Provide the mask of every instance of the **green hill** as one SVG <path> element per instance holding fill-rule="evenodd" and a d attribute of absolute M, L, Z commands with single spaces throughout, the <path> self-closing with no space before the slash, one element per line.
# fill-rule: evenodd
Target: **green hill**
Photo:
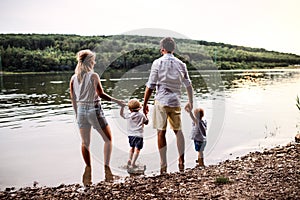
<path fill-rule="evenodd" d="M 0 52 L 2 63 L 2 71 L 13 72 L 36 72 L 59 71 L 65 71 L 74 70 L 76 63 L 75 53 L 82 49 L 91 49 L 97 53 L 97 66 L 102 70 L 127 70 L 140 65 L 152 63 L 152 61 L 160 56 L 159 51 L 159 42 L 161 38 L 156 37 L 119 35 L 115 36 L 80 36 L 76 35 L 44 34 L 0 34 Z M 253 48 L 220 43 L 183 39 L 175 39 L 177 43 L 177 48 L 176 55 L 181 59 L 188 63 L 188 69 L 238 69 L 261 68 L 287 67 L 287 66 L 300 64 L 300 57 L 299 55 L 270 51 L 260 48 Z"/>

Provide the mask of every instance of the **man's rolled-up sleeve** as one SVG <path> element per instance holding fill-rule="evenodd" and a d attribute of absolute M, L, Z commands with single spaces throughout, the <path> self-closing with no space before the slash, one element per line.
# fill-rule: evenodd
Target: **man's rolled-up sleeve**
<path fill-rule="evenodd" d="M 190 80 L 186 65 L 184 63 L 183 71 L 184 71 L 183 75 L 184 73 L 183 82 L 184 86 L 187 87 L 191 86 L 192 84 L 191 80 Z"/>
<path fill-rule="evenodd" d="M 154 89 L 155 89 L 157 83 L 158 77 L 158 66 L 159 66 L 157 62 L 158 61 L 154 61 L 152 65 L 151 70 L 148 81 L 146 84 L 146 85 L 148 88 L 153 90 Z"/>

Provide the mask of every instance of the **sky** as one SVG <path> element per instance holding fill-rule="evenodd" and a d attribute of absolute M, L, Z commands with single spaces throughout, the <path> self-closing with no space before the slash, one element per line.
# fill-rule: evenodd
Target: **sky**
<path fill-rule="evenodd" d="M 65 34 L 90 35 L 116 35 L 131 32 L 139 32 L 140 29 L 142 33 L 155 34 L 156 30 L 165 30 L 185 37 L 190 39 L 201 40 L 212 42 L 221 42 L 229 44 L 261 48 L 282 52 L 291 53 L 300 55 L 300 0 L 171 0 L 104 0 L 4 0 L 0 0 L 0 33 L 41 33 L 46 34 L 50 33 Z"/>

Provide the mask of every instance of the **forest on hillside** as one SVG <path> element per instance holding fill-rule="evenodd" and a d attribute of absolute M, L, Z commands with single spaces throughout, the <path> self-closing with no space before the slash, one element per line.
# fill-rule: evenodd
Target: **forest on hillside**
<path fill-rule="evenodd" d="M 151 63 L 160 56 L 159 49 L 159 42 L 161 38 L 157 37 L 124 35 L 108 36 L 86 36 L 72 35 L 50 34 L 0 34 L 0 71 L 9 72 L 38 72 L 61 71 L 67 71 L 74 70 L 76 66 L 76 54 L 79 50 L 86 49 L 90 49 L 97 54 L 96 62 L 97 67 L 102 70 L 128 70 L 138 66 Z M 175 39 L 177 44 L 176 56 L 187 63 L 189 69 L 239 69 L 262 68 L 287 67 L 287 66 L 300 64 L 300 56 L 293 54 L 268 51 L 262 48 L 255 48 L 212 42 L 183 39 Z"/>

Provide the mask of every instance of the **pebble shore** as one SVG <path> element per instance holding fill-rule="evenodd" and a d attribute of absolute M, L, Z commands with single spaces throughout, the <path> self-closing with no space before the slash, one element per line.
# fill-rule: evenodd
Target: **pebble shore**
<path fill-rule="evenodd" d="M 57 187 L 28 187 L 15 190 L 12 188 L 6 188 L 5 191 L 0 191 L 0 199 L 300 199 L 300 144 L 292 142 L 286 145 L 261 152 L 252 152 L 245 156 L 232 160 L 228 160 L 216 165 L 208 166 L 204 168 L 196 167 L 192 169 L 187 169 L 183 172 L 179 172 L 149 177 L 142 176 L 138 177 L 128 177 L 123 182 L 116 183 L 103 181 L 85 188 L 81 184 L 66 185 L 62 184 Z"/>

